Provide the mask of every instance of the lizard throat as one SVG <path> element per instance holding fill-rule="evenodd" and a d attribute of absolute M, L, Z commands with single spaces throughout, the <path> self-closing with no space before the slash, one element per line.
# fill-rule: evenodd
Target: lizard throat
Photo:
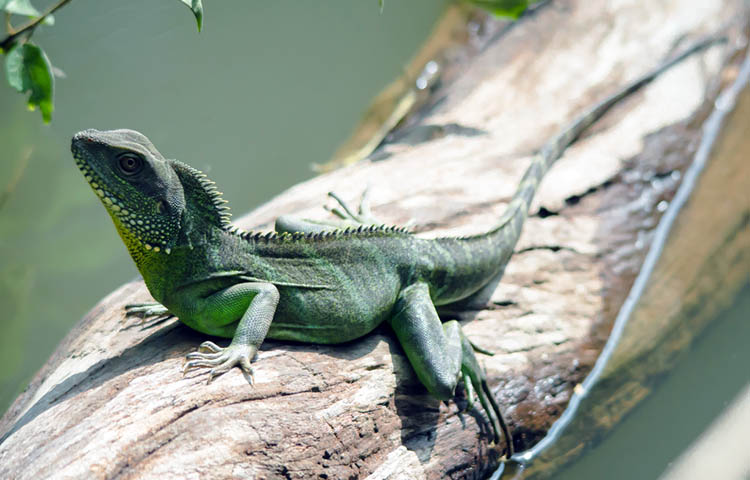
<path fill-rule="evenodd" d="M 167 247 L 168 237 L 163 228 L 162 222 L 156 222 L 147 216 L 141 215 L 127 207 L 116 195 L 111 192 L 106 183 L 96 171 L 88 163 L 81 152 L 75 149 L 72 153 L 77 166 L 83 174 L 85 179 L 94 192 L 100 199 L 105 208 L 112 218 L 118 232 L 134 258 L 136 252 L 141 250 L 157 252 L 171 253 L 171 249 Z"/>

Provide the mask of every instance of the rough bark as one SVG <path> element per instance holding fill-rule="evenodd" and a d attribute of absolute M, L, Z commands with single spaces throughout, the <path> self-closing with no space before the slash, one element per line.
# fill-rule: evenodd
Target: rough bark
<path fill-rule="evenodd" d="M 331 190 L 352 201 L 369 184 L 376 215 L 390 223 L 411 225 L 422 236 L 461 235 L 483 231 L 499 217 L 528 161 L 528 153 L 588 105 L 659 63 L 676 46 L 725 27 L 731 40 L 682 63 L 616 109 L 566 153 L 545 179 L 519 244 L 501 282 L 486 302 L 470 302 L 442 314 L 463 320 L 466 333 L 477 344 L 498 354 L 484 359 L 490 383 L 509 422 L 518 451 L 530 447 L 546 434 L 594 363 L 645 256 L 653 232 L 693 156 L 717 91 L 736 76 L 737 62 L 731 56 L 741 37 L 746 6 L 739 0 L 714 1 L 592 2 L 569 0 L 554 2 L 514 25 L 476 57 L 457 81 L 438 90 L 431 107 L 367 161 L 297 185 L 237 223 L 267 229 L 277 215 L 293 212 L 320 219 L 327 214 L 320 207 Z M 183 357 L 205 338 L 174 321 L 144 324 L 124 317 L 123 305 L 150 299 L 142 282 L 132 282 L 109 295 L 79 323 L 0 422 L 0 478 L 481 478 L 497 467 L 499 450 L 490 444 L 489 426 L 480 412 L 460 413 L 465 404 L 460 392 L 457 401 L 442 404 L 427 396 L 387 328 L 347 345 L 319 346 L 266 341 L 254 364 L 256 385 L 250 387 L 238 370 L 207 384 L 201 373 L 180 374 Z M 726 154 L 749 147 L 741 124 L 726 135 L 722 163 L 696 199 L 695 216 L 682 219 L 680 241 L 665 250 L 665 267 L 647 300 L 664 319 L 656 330 L 660 338 L 681 337 L 668 345 L 682 346 L 707 322 L 706 315 L 686 326 L 674 323 L 688 308 L 718 304 L 747 279 L 748 213 L 746 156 Z M 605 402 L 595 428 L 605 430 L 646 394 L 637 379 L 613 391 L 613 402 Z M 633 355 L 612 368 L 650 358 L 640 343 L 631 348 Z"/>

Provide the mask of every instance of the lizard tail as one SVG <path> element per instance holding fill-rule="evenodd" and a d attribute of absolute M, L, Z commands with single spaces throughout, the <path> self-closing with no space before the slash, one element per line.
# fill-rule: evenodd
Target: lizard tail
<path fill-rule="evenodd" d="M 541 181 L 547 171 L 562 155 L 567 148 L 579 138 L 581 134 L 602 117 L 609 109 L 653 80 L 665 71 L 692 55 L 726 39 L 722 36 L 711 36 L 695 43 L 679 54 L 666 61 L 653 70 L 645 74 L 619 89 L 619 90 L 591 107 L 547 142 L 534 157 L 530 165 L 524 174 L 507 208 L 503 214 L 497 226 L 488 232 L 467 239 L 487 237 L 499 237 L 502 247 L 513 249 L 521 233 L 521 227 L 528 214 L 529 207 Z"/>
<path fill-rule="evenodd" d="M 495 227 L 487 232 L 472 236 L 457 238 L 439 238 L 434 242 L 435 258 L 445 262 L 450 273 L 443 281 L 445 288 L 435 296 L 440 304 L 448 303 L 465 298 L 500 275 L 511 256 L 521 233 L 523 223 L 527 217 L 530 205 L 542 179 L 551 166 L 580 135 L 617 103 L 637 91 L 668 69 L 697 52 L 726 39 L 719 36 L 710 36 L 696 43 L 651 71 L 624 86 L 613 94 L 591 107 L 547 142 L 534 157 L 522 178 L 508 206 Z"/>

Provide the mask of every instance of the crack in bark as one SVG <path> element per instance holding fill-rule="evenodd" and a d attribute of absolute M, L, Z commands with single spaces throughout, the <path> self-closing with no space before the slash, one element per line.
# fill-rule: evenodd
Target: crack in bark
<path fill-rule="evenodd" d="M 548 250 L 552 252 L 558 252 L 562 250 L 571 252 L 577 254 L 581 254 L 579 251 L 572 247 L 561 245 L 535 245 L 533 246 L 525 247 L 514 252 L 514 255 L 518 255 L 532 251 L 543 250 Z"/>
<path fill-rule="evenodd" d="M 136 457 L 129 456 L 124 463 L 110 478 L 116 479 L 121 477 L 128 469 L 135 468 L 140 463 L 149 458 L 157 451 L 170 443 L 179 436 L 181 432 L 174 432 L 176 433 L 162 440 L 158 440 L 155 444 Z M 166 428 L 175 424 L 182 418 L 212 402 L 208 400 L 204 402 L 195 404 L 177 413 L 177 415 L 167 421 L 156 429 L 151 431 L 146 434 L 146 438 L 153 439 Z M 144 437 L 135 440 L 135 443 L 140 443 Z"/>
<path fill-rule="evenodd" d="M 597 185 L 592 186 L 582 193 L 572 195 L 564 199 L 562 207 L 558 210 L 550 210 L 544 206 L 540 206 L 539 210 L 530 216 L 544 219 L 550 216 L 556 216 L 561 215 L 561 212 L 567 208 L 578 204 L 585 198 L 607 189 L 615 184 L 615 180 L 619 175 L 619 173 Z"/>

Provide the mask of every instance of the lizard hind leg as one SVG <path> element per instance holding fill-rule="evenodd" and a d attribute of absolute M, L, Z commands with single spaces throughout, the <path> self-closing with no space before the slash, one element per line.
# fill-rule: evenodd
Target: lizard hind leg
<path fill-rule="evenodd" d="M 329 196 L 335 200 L 339 205 L 335 207 L 324 207 L 332 214 L 338 218 L 327 220 L 315 220 L 298 217 L 294 215 L 285 215 L 278 217 L 275 223 L 275 231 L 292 233 L 296 232 L 313 233 L 349 228 L 355 228 L 363 225 L 370 226 L 379 226 L 384 224 L 373 216 L 370 207 L 368 196 L 369 188 L 363 192 L 359 207 L 356 213 L 343 199 L 333 192 L 329 192 Z"/>
<path fill-rule="evenodd" d="M 501 432 L 505 439 L 506 445 L 506 458 L 510 458 L 514 454 L 512 438 L 495 398 L 487 383 L 486 376 L 475 355 L 475 351 L 489 355 L 493 354 L 474 345 L 463 333 L 457 321 L 453 320 L 445 323 L 443 328 L 455 328 L 461 340 L 462 350 L 462 357 L 461 374 L 465 385 L 469 408 L 472 406 L 474 393 L 479 399 L 481 404 L 491 421 L 496 443 L 499 442 Z"/>
<path fill-rule="evenodd" d="M 506 454 L 508 458 L 512 453 L 512 444 L 508 430 L 503 420 L 498 406 L 487 384 L 484 373 L 475 356 L 472 344 L 463 334 L 457 321 L 441 322 L 430 297 L 428 285 L 422 283 L 417 283 L 402 290 L 396 303 L 393 316 L 390 323 L 413 368 L 421 382 L 433 396 L 441 400 L 452 399 L 459 379 L 464 379 L 470 404 L 475 392 L 493 428 L 495 443 L 499 443 L 501 435 L 505 436 L 507 445 Z"/>

